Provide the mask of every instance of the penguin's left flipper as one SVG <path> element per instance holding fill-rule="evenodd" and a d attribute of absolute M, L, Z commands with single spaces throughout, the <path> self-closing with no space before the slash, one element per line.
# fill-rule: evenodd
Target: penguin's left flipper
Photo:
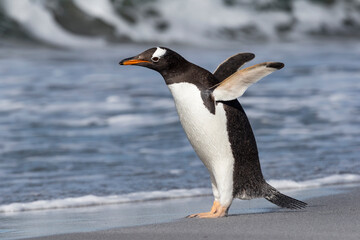
<path fill-rule="evenodd" d="M 271 73 L 284 67 L 284 64 L 280 62 L 266 62 L 258 64 L 253 66 L 239 70 L 214 87 L 215 87 L 212 93 L 212 95 L 215 101 L 228 101 L 233 100 L 243 95 L 249 86 L 263 78 Z"/>
<path fill-rule="evenodd" d="M 239 53 L 230 57 L 221 63 L 216 69 L 213 74 L 220 82 L 232 75 L 234 73 L 247 62 L 252 60 L 255 56 L 253 53 Z"/>

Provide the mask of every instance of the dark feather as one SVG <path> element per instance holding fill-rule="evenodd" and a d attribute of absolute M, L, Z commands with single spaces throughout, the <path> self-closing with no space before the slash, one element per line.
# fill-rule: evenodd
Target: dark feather
<path fill-rule="evenodd" d="M 213 75 L 220 81 L 222 81 L 233 74 L 234 73 L 243 65 L 247 62 L 253 59 L 256 56 L 252 53 L 239 53 L 230 57 L 220 64 L 214 72 Z"/>

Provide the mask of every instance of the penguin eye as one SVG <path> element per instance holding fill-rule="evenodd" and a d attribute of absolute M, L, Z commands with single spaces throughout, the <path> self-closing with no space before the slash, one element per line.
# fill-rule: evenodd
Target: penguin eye
<path fill-rule="evenodd" d="M 161 59 L 158 57 L 153 57 L 150 59 L 154 62 L 157 62 Z"/>

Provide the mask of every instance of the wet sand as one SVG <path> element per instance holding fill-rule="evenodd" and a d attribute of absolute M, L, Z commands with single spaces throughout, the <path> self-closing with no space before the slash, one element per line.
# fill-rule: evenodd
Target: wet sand
<path fill-rule="evenodd" d="M 169 223 L 154 224 L 141 226 L 117 228 L 92 232 L 86 232 L 56 235 L 34 238 L 30 239 L 55 240 L 63 240 L 68 239 L 77 240 L 102 239 L 100 240 L 134 239 L 132 240 L 152 239 L 156 240 L 165 239 L 175 240 L 182 239 L 276 239 L 327 239 L 360 239 L 360 186 L 343 188 L 338 187 L 334 194 L 320 197 L 310 197 L 305 201 L 310 205 L 304 210 L 291 210 L 281 209 L 266 203 L 261 200 L 250 201 L 252 211 L 244 211 L 240 208 L 235 207 L 230 213 L 228 217 L 219 219 L 190 219 L 180 218 Z M 312 189 L 312 195 L 316 195 L 316 191 L 322 192 L 322 189 Z M 211 198 L 203 198 L 207 205 Z M 294 197 L 298 197 L 305 192 L 298 192 Z M 186 204 L 191 204 L 191 200 L 186 200 Z M 199 199 L 196 200 L 196 204 L 199 205 Z"/>

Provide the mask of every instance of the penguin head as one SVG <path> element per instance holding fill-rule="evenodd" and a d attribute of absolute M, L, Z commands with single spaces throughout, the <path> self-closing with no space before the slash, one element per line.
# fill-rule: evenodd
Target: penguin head
<path fill-rule="evenodd" d="M 155 47 L 147 50 L 133 57 L 127 58 L 119 62 L 120 65 L 135 65 L 149 68 L 159 72 L 159 73 L 163 74 L 187 63 L 187 62 L 184 58 L 174 51 L 170 49 L 163 47 Z"/>

